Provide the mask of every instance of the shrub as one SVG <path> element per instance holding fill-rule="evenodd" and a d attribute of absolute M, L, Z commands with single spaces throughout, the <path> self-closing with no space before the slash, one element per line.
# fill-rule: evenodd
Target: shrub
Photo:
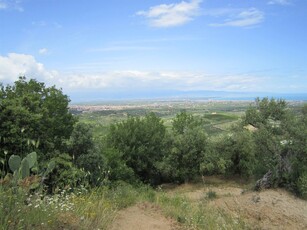
<path fill-rule="evenodd" d="M 210 190 L 206 193 L 206 197 L 209 199 L 213 199 L 217 198 L 217 195 L 215 191 L 211 190 Z"/>
<path fill-rule="evenodd" d="M 307 172 L 304 172 L 299 178 L 297 182 L 298 192 L 299 190 L 300 195 L 305 199 L 307 199 Z"/>

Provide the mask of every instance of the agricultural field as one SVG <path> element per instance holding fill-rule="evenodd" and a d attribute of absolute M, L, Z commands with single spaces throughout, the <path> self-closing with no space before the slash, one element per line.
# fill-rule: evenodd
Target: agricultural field
<path fill-rule="evenodd" d="M 250 105 L 254 105 L 254 101 L 221 101 L 199 100 L 172 100 L 168 101 L 122 101 L 110 102 L 92 103 L 76 105 L 77 104 L 70 105 L 70 110 L 74 115 L 78 117 L 79 121 L 91 125 L 93 128 L 94 137 L 96 138 L 103 137 L 108 131 L 110 124 L 116 123 L 124 120 L 130 117 L 142 117 L 151 112 L 153 112 L 162 119 L 167 129 L 171 129 L 172 125 L 172 120 L 179 112 L 184 111 L 203 118 L 205 124 L 204 129 L 209 136 L 213 137 L 226 132 L 227 133 L 231 129 L 232 125 L 239 121 L 244 114 L 246 110 Z M 299 111 L 303 103 L 299 101 L 288 101 L 288 107 L 295 111 Z"/>
<path fill-rule="evenodd" d="M 210 135 L 214 136 L 226 132 L 231 128 L 232 124 L 236 123 L 244 113 L 244 112 L 250 105 L 253 101 L 199 101 L 188 100 L 186 101 L 152 101 L 146 102 L 140 101 L 104 103 L 103 104 L 71 105 L 69 110 L 78 117 L 80 122 L 92 125 L 94 133 L 94 137 L 98 138 L 106 134 L 110 125 L 110 124 L 122 121 L 131 116 L 135 117 L 144 116 L 152 111 L 163 120 L 165 126 L 170 129 L 172 125 L 172 120 L 179 112 L 184 111 L 203 118 L 205 124 L 204 127 L 205 131 Z"/>

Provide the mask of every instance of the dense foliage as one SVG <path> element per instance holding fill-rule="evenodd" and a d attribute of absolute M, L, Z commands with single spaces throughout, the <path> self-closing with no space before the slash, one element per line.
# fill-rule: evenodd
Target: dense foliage
<path fill-rule="evenodd" d="M 174 196 L 168 197 L 163 193 L 155 193 L 147 184 L 156 186 L 164 182 L 181 183 L 199 179 L 202 175 L 224 175 L 256 180 L 255 188 L 284 187 L 307 199 L 307 105 L 303 106 L 300 111 L 292 111 L 285 101 L 265 98 L 256 100 L 246 111 L 243 117 L 227 132 L 220 132 L 221 127 L 212 125 L 211 120 L 215 119 L 221 126 L 224 120 L 233 121 L 237 119 L 230 115 L 210 113 L 196 115 L 185 111 L 179 113 L 168 123 L 163 121 L 159 113 L 148 113 L 142 112 L 141 116 L 129 116 L 112 123 L 105 134 L 106 127 L 100 128 L 94 139 L 92 125 L 79 121 L 70 113 L 68 108 L 69 98 L 54 87 L 47 87 L 42 83 L 22 77 L 12 86 L 0 86 L 0 224 L 3 229 L 106 229 L 113 220 L 117 210 L 142 200 L 154 202 L 170 212 L 178 221 L 194 228 L 198 224 L 215 228 L 225 227 L 246 229 L 244 224 L 224 217 L 220 211 L 205 210 L 206 205 L 200 205 L 194 202 L 190 204 L 185 199 Z M 216 197 L 215 191 L 207 194 L 208 199 Z M 219 130 L 220 135 L 214 135 Z"/>
<path fill-rule="evenodd" d="M 169 152 L 166 156 L 163 163 L 161 168 L 164 174 L 165 178 L 170 181 L 182 182 L 186 181 L 190 181 L 198 177 L 199 173 L 200 165 L 204 159 L 207 146 L 207 135 L 203 127 L 203 121 L 199 117 L 195 117 L 188 113 L 184 111 L 185 112 L 178 113 L 173 120 L 173 124 L 172 128 L 173 132 L 168 143 Z"/>
<path fill-rule="evenodd" d="M 166 130 L 160 118 L 157 117 L 154 113 L 150 113 L 142 119 L 137 117 L 131 117 L 124 121 L 115 125 L 111 125 L 108 140 L 110 145 L 122 153 L 122 158 L 130 168 L 132 168 L 136 176 L 144 182 L 148 182 L 152 184 L 156 184 L 160 182 L 160 173 L 157 166 L 162 160 L 165 153 L 164 148 L 164 141 Z"/>
<path fill-rule="evenodd" d="M 53 86 L 48 88 L 44 84 L 32 79 L 28 81 L 22 76 L 13 86 L 1 86 L 0 91 L 0 157 L 4 157 L 4 152 L 7 152 L 9 156 L 13 154 L 24 156 L 31 151 L 36 150 L 40 152 L 40 158 L 45 160 L 52 158 L 52 153 L 56 150 L 63 151 L 65 148 L 65 140 L 69 139 L 73 129 L 73 126 L 76 121 L 68 109 L 69 98 Z"/>
<path fill-rule="evenodd" d="M 50 87 L 46 87 L 44 83 L 39 82 L 33 79 L 28 80 L 24 77 L 20 77 L 12 86 L 5 86 L 1 85 L 0 92 L 0 145 L 1 179 L 5 176 L 7 181 L 13 171 L 9 167 L 9 159 L 13 156 L 17 156 L 23 158 L 33 151 L 37 153 L 39 165 L 28 174 L 32 176 L 42 176 L 47 167 L 50 162 L 55 162 L 55 167 L 52 174 L 47 178 L 41 177 L 50 192 L 58 187 L 63 188 L 69 186 L 73 186 L 79 183 L 83 183 L 98 184 L 97 179 L 100 175 L 94 178 L 91 178 L 102 171 L 96 167 L 92 167 L 94 161 L 98 167 L 103 161 L 102 156 L 99 151 L 95 151 L 95 146 L 92 140 L 92 134 L 90 128 L 85 125 L 77 123 L 77 119 L 70 113 L 68 108 L 69 100 L 68 96 L 63 94 L 62 91 L 54 86 Z M 83 162 L 84 155 L 89 156 Z"/>
<path fill-rule="evenodd" d="M 9 160 L 13 154 L 15 159 L 24 159 L 30 152 L 36 151 L 39 167 L 31 168 L 28 175 L 39 179 L 52 161 L 54 165 L 53 173 L 48 176 L 44 175 L 42 180 L 49 192 L 55 192 L 57 188 L 72 187 L 83 184 L 89 186 L 101 186 L 110 182 L 122 180 L 131 183 L 141 182 L 156 185 L 165 182 L 173 182 L 180 183 L 196 179 L 203 175 L 221 174 L 226 175 L 235 175 L 244 178 L 260 179 L 265 175 L 266 182 L 265 187 L 283 186 L 306 198 L 307 191 L 307 105 L 303 106 L 300 113 L 294 113 L 290 110 L 285 101 L 265 98 L 256 100 L 245 113 L 240 122 L 235 124 L 230 133 L 223 134 L 218 137 L 212 138 L 207 132 L 208 118 L 213 114 L 197 115 L 190 114 L 184 111 L 177 114 L 168 128 L 157 114 L 151 113 L 141 117 L 131 116 L 126 119 L 111 125 L 106 136 L 100 135 L 98 139 L 94 139 L 91 126 L 80 122 L 70 113 L 68 108 L 69 98 L 59 90 L 54 87 L 47 87 L 42 83 L 22 77 L 12 86 L 1 86 L 0 95 L 0 152 L 2 184 L 10 180 L 10 174 L 14 173 L 9 167 Z M 29 186 L 34 185 L 28 181 Z"/>

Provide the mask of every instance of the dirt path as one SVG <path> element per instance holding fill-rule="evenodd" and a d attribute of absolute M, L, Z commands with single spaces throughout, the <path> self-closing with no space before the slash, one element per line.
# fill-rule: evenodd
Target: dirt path
<path fill-rule="evenodd" d="M 173 230 L 178 229 L 175 222 L 171 220 L 164 217 L 161 213 L 160 209 L 152 204 L 148 203 L 141 203 L 134 206 L 125 209 L 120 211 L 117 216 L 110 229 L 111 230 Z"/>

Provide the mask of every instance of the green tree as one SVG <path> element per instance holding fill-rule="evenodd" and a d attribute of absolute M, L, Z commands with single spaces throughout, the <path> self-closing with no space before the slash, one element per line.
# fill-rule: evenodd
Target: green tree
<path fill-rule="evenodd" d="M 65 188 L 73 188 L 77 185 L 81 183 L 86 181 L 86 173 L 82 170 L 78 168 L 73 164 L 71 156 L 65 153 L 56 152 L 54 157 L 52 159 L 55 163 L 55 167 L 53 171 L 46 180 L 45 183 L 47 184 L 49 192 L 52 193 L 58 188 L 62 189 Z"/>
<path fill-rule="evenodd" d="M 256 98 L 255 102 L 255 106 L 250 106 L 250 107 L 245 113 L 245 115 L 243 119 L 243 123 L 246 124 L 250 124 L 258 128 L 262 125 L 264 125 L 268 128 L 273 128 L 279 125 L 280 122 L 285 120 L 287 117 L 288 112 L 287 108 L 287 104 L 285 100 L 281 99 L 276 100 L 273 98 L 269 100 L 266 96 L 265 98 L 261 99 L 260 98 Z"/>
<path fill-rule="evenodd" d="M 253 175 L 256 162 L 255 152 L 255 148 L 251 133 L 249 131 L 245 130 L 237 130 L 228 140 L 229 148 L 232 164 L 230 168 L 230 171 L 235 175 L 239 175 L 247 178 Z"/>
<path fill-rule="evenodd" d="M 162 120 L 153 113 L 150 113 L 143 118 L 133 117 L 128 118 L 127 120 L 117 124 L 111 125 L 108 140 L 110 147 L 118 150 L 121 154 L 122 159 L 126 162 L 127 166 L 133 169 L 134 173 L 144 182 L 155 184 L 159 183 L 161 179 L 158 169 L 158 165 L 164 155 L 164 140 L 166 129 Z"/>
<path fill-rule="evenodd" d="M 76 160 L 82 155 L 86 155 L 90 153 L 90 152 L 94 147 L 93 136 L 91 126 L 87 124 L 79 122 L 75 125 L 71 135 L 70 138 L 68 146 L 69 152 L 72 157 Z"/>
<path fill-rule="evenodd" d="M 125 181 L 132 184 L 138 182 L 137 178 L 132 168 L 128 166 L 127 167 L 127 162 L 125 161 L 123 157 L 123 153 L 115 149 L 104 149 L 103 152 L 104 157 L 105 155 L 106 161 L 106 165 L 107 175 L 110 181 Z"/>
<path fill-rule="evenodd" d="M 258 128 L 253 134 L 253 138 L 255 145 L 255 155 L 257 159 L 255 174 L 257 177 L 264 175 L 264 177 L 257 182 L 256 188 L 276 186 L 283 186 L 296 191 L 300 190 L 297 186 L 305 183 L 304 180 L 307 170 L 306 166 L 307 162 L 306 145 L 307 127 L 305 122 L 306 106 L 303 105 L 302 112 L 299 116 L 295 116 L 287 106 L 287 103 L 283 100 L 279 100 L 264 98 L 260 101 L 259 97 L 256 101 L 256 107 L 248 109 L 245 116 L 243 119 L 243 125 L 248 123 L 253 125 Z"/>
<path fill-rule="evenodd" d="M 186 131 L 194 127 L 200 126 L 202 125 L 202 121 L 201 119 L 197 117 L 197 118 L 190 114 L 185 111 L 179 112 L 173 120 L 172 125 L 172 129 L 175 134 L 182 134 Z"/>
<path fill-rule="evenodd" d="M 161 166 L 161 170 L 165 178 L 179 182 L 189 181 L 200 175 L 200 165 L 203 161 L 205 154 L 207 143 L 207 136 L 202 125 L 202 120 L 199 118 L 185 112 L 185 111 L 176 115 L 176 116 L 173 120 L 173 133 L 169 144 L 168 142 L 169 150 L 169 154 L 165 158 L 163 163 Z"/>
<path fill-rule="evenodd" d="M 299 116 L 294 119 L 288 121 L 286 127 L 288 131 L 287 142 L 284 143 L 285 154 L 289 157 L 289 163 L 291 163 L 291 173 L 289 176 L 289 183 L 293 190 L 294 190 L 307 199 L 307 137 L 307 103 L 302 108 Z"/>
<path fill-rule="evenodd" d="M 100 185 L 104 180 L 106 176 L 106 160 L 102 152 L 101 148 L 94 143 L 93 138 L 92 127 L 87 124 L 79 122 L 74 127 L 74 129 L 70 137 L 68 144 L 68 150 L 69 154 L 72 158 L 73 164 L 87 173 L 87 178 L 90 185 L 95 186 Z"/>
<path fill-rule="evenodd" d="M 68 107 L 69 100 L 68 96 L 64 95 L 61 90 L 55 88 L 55 86 L 47 87 L 42 83 L 32 79 L 28 81 L 25 77 L 20 77 L 13 86 L 1 86 L 0 93 L 0 155 L 2 156 L 6 150 L 8 155 L 17 154 L 23 157 L 34 148 L 40 153 L 39 157 L 45 160 L 52 158 L 52 153 L 56 150 L 63 150 L 65 147 L 65 142 L 70 136 L 76 119 L 70 113 Z"/>

